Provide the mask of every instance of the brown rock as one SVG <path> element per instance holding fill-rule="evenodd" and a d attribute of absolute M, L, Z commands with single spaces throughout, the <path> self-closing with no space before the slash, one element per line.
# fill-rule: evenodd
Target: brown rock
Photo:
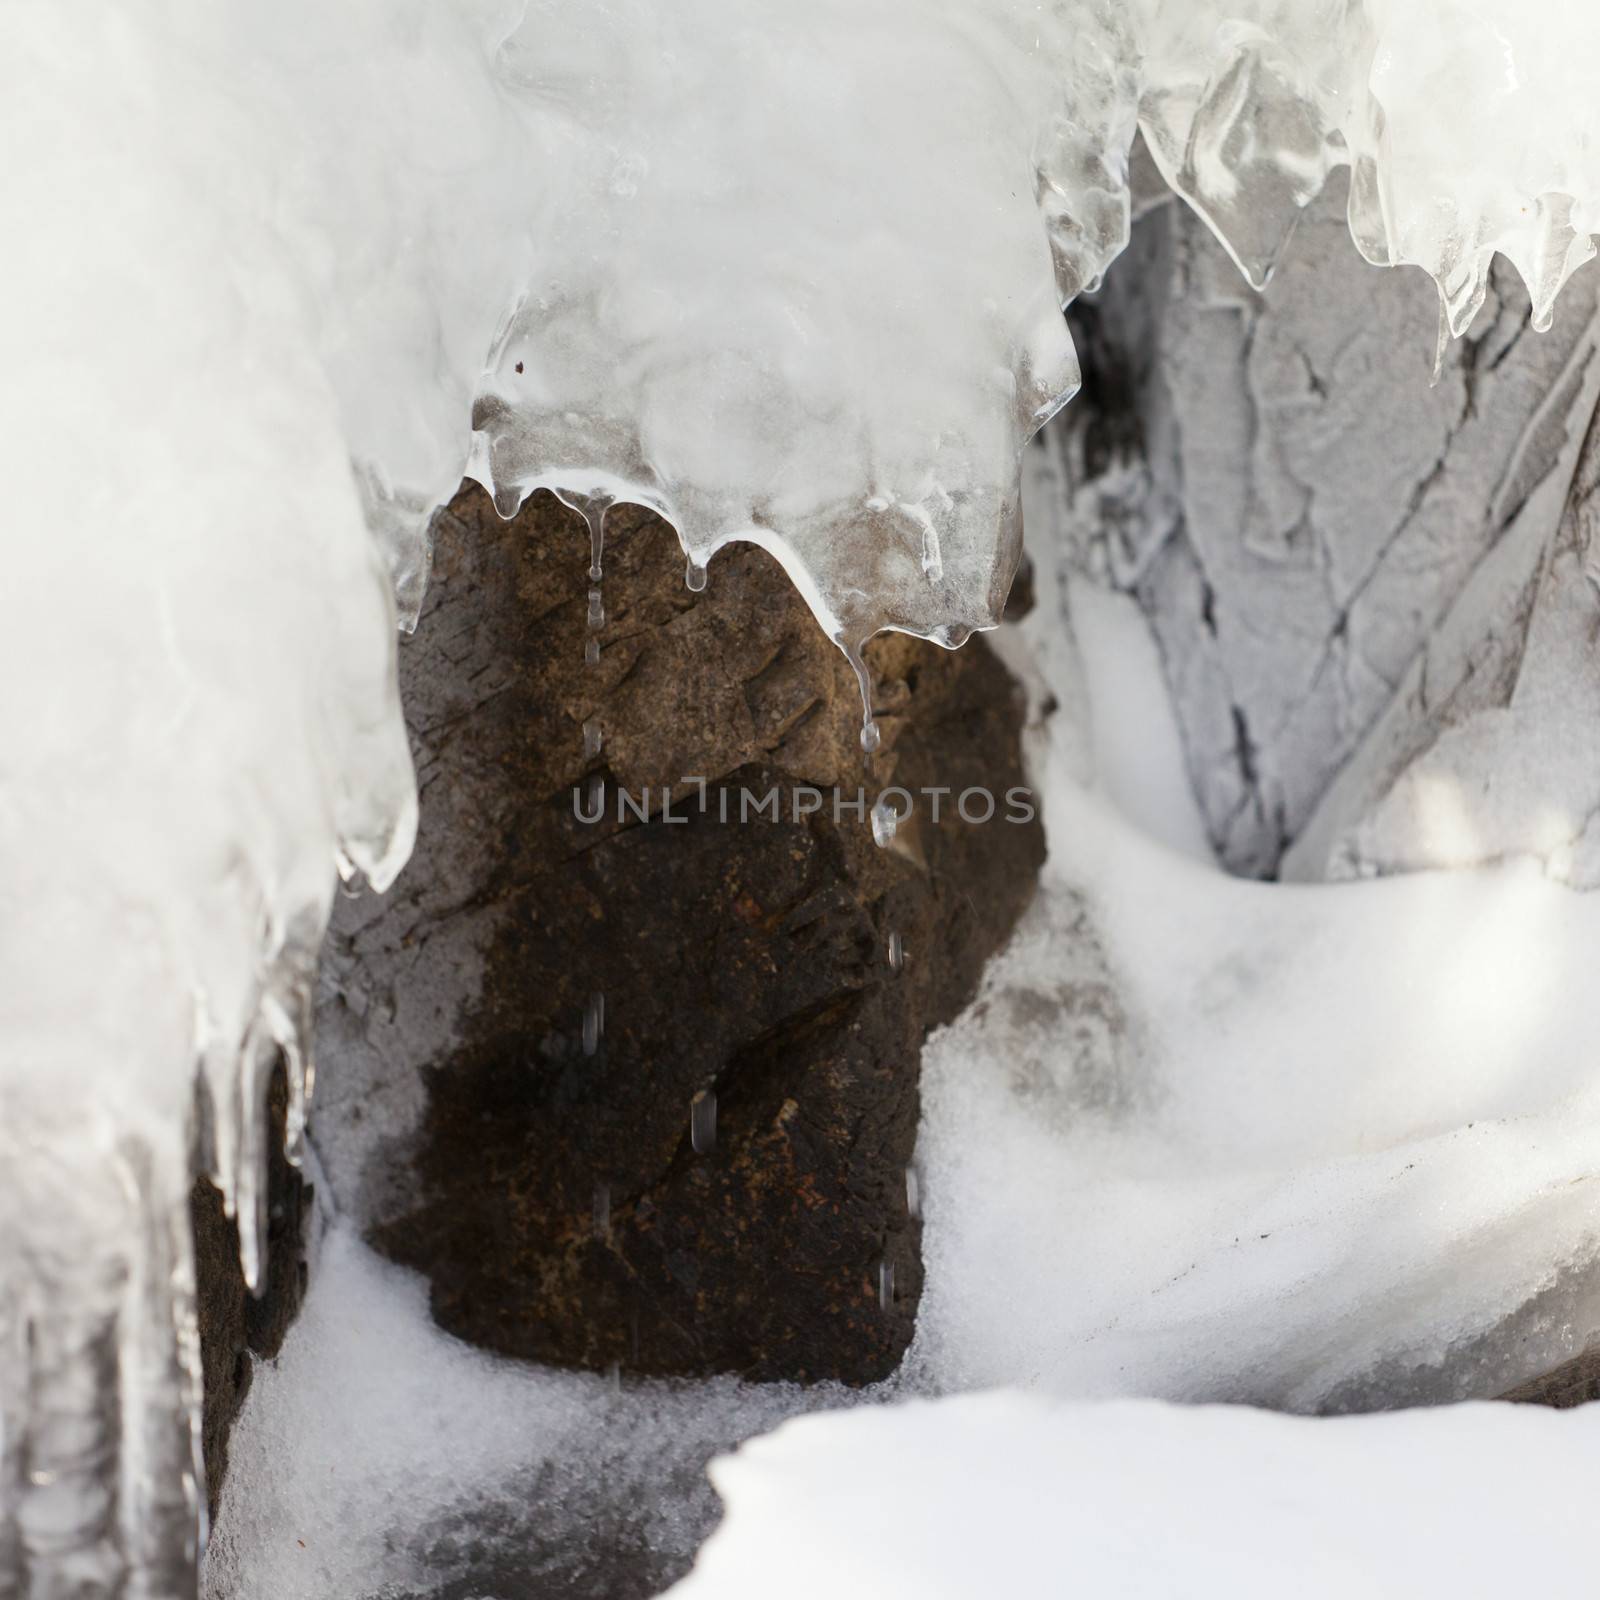
<path fill-rule="evenodd" d="M 1506 1402 L 1543 1405 L 1558 1409 L 1566 1409 L 1600 1399 L 1600 1348 L 1590 1348 L 1549 1372 L 1520 1384 L 1498 1397 Z"/>
<path fill-rule="evenodd" d="M 895 635 L 872 646 L 884 747 L 866 770 L 856 681 L 768 554 L 746 545 L 719 554 L 703 594 L 688 591 L 676 537 L 646 511 L 621 506 L 608 517 L 599 663 L 585 665 L 588 539 L 579 517 L 540 494 L 508 525 L 470 488 L 440 520 L 434 577 L 419 629 L 400 654 L 423 801 L 418 849 L 390 904 L 358 903 L 336 917 L 320 1021 L 337 1144 L 409 1070 L 427 1085 L 415 1135 L 367 1145 L 368 1219 L 380 1248 L 430 1277 L 434 1315 L 448 1331 L 509 1355 L 648 1373 L 738 1372 L 753 1378 L 876 1380 L 893 1369 L 910 1335 L 920 1285 L 919 1230 L 906 1201 L 922 1037 L 957 1012 L 1030 897 L 1044 850 L 1038 821 L 1007 822 L 1006 790 L 1021 787 L 1018 692 L 981 641 L 955 653 Z M 831 789 L 871 797 L 888 784 L 949 787 L 935 825 L 926 796 L 887 850 L 876 847 L 866 816 L 833 810 Z M 981 826 L 952 815 L 955 795 L 972 786 L 995 792 L 997 816 Z M 693 1148 L 690 1105 L 698 1094 L 716 1095 L 715 1149 Z M 585 1008 L 604 996 L 604 1029 L 593 1056 L 583 1050 Z M 606 819 L 584 823 L 574 809 L 598 782 Z M 775 793 L 777 813 L 738 819 L 744 808 Z M 599 723 L 604 747 L 586 757 L 584 723 Z M 896 932 L 906 955 L 898 973 L 887 955 Z M 619 790 L 643 805 L 618 821 Z M 352 1091 L 362 1059 L 373 1099 Z M 339 1101 L 341 1054 L 351 1066 Z"/>
<path fill-rule="evenodd" d="M 303 1299 L 305 1280 L 303 1230 L 312 1192 L 283 1156 L 282 1139 L 287 1087 L 281 1069 L 273 1079 L 269 1100 L 272 1134 L 269 1143 L 267 1280 L 260 1298 L 249 1295 L 239 1262 L 238 1230 L 225 1215 L 221 1193 L 205 1179 L 196 1181 L 191 1198 L 203 1380 L 202 1436 L 210 1516 L 215 1517 L 227 1464 L 229 1434 L 250 1386 L 255 1358 L 275 1357 Z"/>

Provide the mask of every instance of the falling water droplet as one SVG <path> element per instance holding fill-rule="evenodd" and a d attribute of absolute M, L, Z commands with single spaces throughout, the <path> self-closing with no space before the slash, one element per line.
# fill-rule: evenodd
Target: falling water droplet
<path fill-rule="evenodd" d="M 587 665 L 593 666 L 598 664 L 600 659 L 600 646 L 597 639 L 591 637 L 586 641 L 585 652 L 585 661 Z"/>
<path fill-rule="evenodd" d="M 879 1262 L 877 1274 L 878 1282 L 878 1297 L 880 1309 L 888 1313 L 893 1307 L 895 1296 L 895 1284 L 894 1265 L 892 1261 L 886 1259 Z"/>
<path fill-rule="evenodd" d="M 590 997 L 585 1008 L 582 1027 L 582 1046 L 584 1055 L 592 1057 L 596 1052 L 604 1030 L 604 1018 L 605 1008 L 603 995 L 595 994 Z"/>
<path fill-rule="evenodd" d="M 891 971 L 898 974 L 903 968 L 904 962 L 904 951 L 902 935 L 897 929 L 889 934 L 887 951 L 888 963 Z"/>
<path fill-rule="evenodd" d="M 872 807 L 871 822 L 874 840 L 878 847 L 884 848 L 892 843 L 897 833 L 899 814 L 886 798 L 880 798 Z"/>
<path fill-rule="evenodd" d="M 592 759 L 598 756 L 602 750 L 603 737 L 600 723 L 594 719 L 589 719 L 582 724 L 584 754 L 587 759 Z"/>
<path fill-rule="evenodd" d="M 905 1171 L 905 1183 L 906 1203 L 908 1216 L 914 1220 L 921 1217 L 920 1194 L 920 1183 L 915 1167 L 908 1167 Z"/>
<path fill-rule="evenodd" d="M 593 1228 L 595 1237 L 603 1242 L 609 1238 L 611 1215 L 611 1192 L 609 1183 L 602 1180 L 595 1183 L 593 1198 Z"/>
<path fill-rule="evenodd" d="M 690 1122 L 691 1146 L 696 1154 L 709 1154 L 715 1147 L 717 1126 L 717 1099 L 714 1091 L 700 1091 L 691 1102 Z"/>
<path fill-rule="evenodd" d="M 707 583 L 707 569 L 691 556 L 687 561 L 685 577 L 686 586 L 691 592 L 699 593 L 705 590 Z"/>
<path fill-rule="evenodd" d="M 609 1390 L 613 1394 L 620 1394 L 621 1390 L 620 1364 L 616 1362 L 611 1362 L 606 1369 L 606 1379 Z"/>
<path fill-rule="evenodd" d="M 591 588 L 588 593 L 587 625 L 592 630 L 601 630 L 605 624 L 605 613 L 602 592 L 597 588 Z"/>
<path fill-rule="evenodd" d="M 860 741 L 863 751 L 869 754 L 876 752 L 880 745 L 880 731 L 877 722 L 869 716 L 864 720 L 860 736 Z"/>

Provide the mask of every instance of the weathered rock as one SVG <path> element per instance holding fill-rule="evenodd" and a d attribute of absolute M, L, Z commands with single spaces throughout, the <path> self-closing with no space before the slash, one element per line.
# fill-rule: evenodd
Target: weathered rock
<path fill-rule="evenodd" d="M 1319 878 L 1350 869 L 1344 844 L 1404 760 L 1440 737 L 1439 708 L 1468 675 L 1495 701 L 1489 666 L 1527 626 L 1523 592 L 1555 534 L 1564 491 L 1595 398 L 1594 308 L 1578 287 L 1543 335 L 1530 330 L 1526 290 L 1502 262 L 1475 326 L 1446 352 L 1438 385 L 1428 385 L 1438 300 L 1421 273 L 1374 270 L 1350 246 L 1340 179 L 1309 209 L 1264 295 L 1253 294 L 1202 222 L 1176 203 L 1151 211 L 1099 297 L 1071 310 L 1085 387 L 1042 443 L 1062 481 L 1063 535 L 1082 546 L 1082 564 L 1140 599 L 1163 656 L 1194 788 L 1220 860 L 1241 874 Z"/>
<path fill-rule="evenodd" d="M 977 642 L 956 653 L 895 635 L 872 646 L 884 747 L 866 771 L 856 682 L 770 557 L 749 545 L 723 551 L 702 594 L 687 589 L 677 539 L 648 512 L 621 506 L 607 518 L 602 629 L 588 629 L 588 535 L 576 515 L 540 494 L 508 525 L 471 489 L 440 519 L 432 588 L 401 668 L 423 799 L 418 849 L 391 901 L 342 905 L 329 943 L 318 1029 L 325 1090 L 314 1128 L 339 1196 L 389 1255 L 428 1274 L 436 1318 L 451 1332 L 510 1355 L 649 1373 L 738 1372 L 754 1378 L 875 1380 L 891 1371 L 908 1339 L 920 1286 L 917 1222 L 906 1206 L 922 1036 L 957 1011 L 1030 896 L 1044 848 L 1038 822 L 1007 822 L 1006 791 L 1021 786 L 1018 694 L 999 662 Z M 947 788 L 937 824 L 924 797 L 887 850 L 875 846 L 865 807 L 883 784 Z M 968 824 L 953 813 L 956 794 L 977 786 L 998 796 L 994 820 Z M 692 1148 L 691 1101 L 716 1095 L 715 1150 Z M 593 1056 L 584 1052 L 585 1008 L 604 996 L 604 1026 Z M 598 782 L 606 820 L 580 821 L 591 802 Z M 599 726 L 602 750 L 586 756 L 585 723 Z M 896 932 L 906 956 L 898 973 L 888 955 Z"/>
<path fill-rule="evenodd" d="M 283 1155 L 282 1139 L 287 1086 L 280 1070 L 270 1089 L 271 1130 L 268 1181 L 268 1252 L 266 1284 L 259 1298 L 248 1293 L 240 1265 L 237 1226 L 225 1216 L 221 1193 L 205 1179 L 197 1180 L 191 1198 L 203 1381 L 202 1436 L 210 1516 L 215 1516 L 227 1466 L 229 1433 L 250 1387 L 254 1358 L 269 1359 L 276 1354 L 301 1304 L 305 1283 L 303 1230 L 312 1191 Z"/>
<path fill-rule="evenodd" d="M 1558 1409 L 1567 1409 L 1600 1399 L 1600 1348 L 1591 1348 L 1549 1372 L 1518 1385 L 1499 1397 L 1507 1402 L 1543 1405 Z"/>

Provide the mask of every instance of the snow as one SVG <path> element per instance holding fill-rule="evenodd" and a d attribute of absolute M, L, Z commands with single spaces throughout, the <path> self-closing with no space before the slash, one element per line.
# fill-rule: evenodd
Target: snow
<path fill-rule="evenodd" d="M 217 1532 L 207 1553 L 204 1594 L 222 1600 L 354 1600 L 366 1595 L 479 1593 L 497 1570 L 579 1585 L 566 1593 L 653 1593 L 684 1567 L 717 1514 L 703 1466 L 712 1453 L 800 1411 L 853 1400 L 841 1386 L 747 1385 L 730 1379 L 688 1384 L 630 1382 L 616 1388 L 603 1376 L 552 1371 L 486 1355 L 442 1334 L 428 1318 L 426 1283 L 372 1255 L 347 1222 L 337 1221 L 322 1243 L 308 1299 L 277 1360 L 258 1369 L 230 1443 L 230 1465 Z"/>
<path fill-rule="evenodd" d="M 671 1600 L 808 1600 L 815 1595 L 966 1600 L 973 1596 L 1230 1597 L 1491 1597 L 1520 1592 L 1576 1598 L 1593 1590 L 1592 1504 L 1600 1479 L 1600 1416 L 1478 1405 L 1315 1421 L 1222 1406 L 1186 1408 L 1152 1402 L 1066 1403 L 1002 1392 L 802 1418 L 714 1463 L 711 1472 L 728 1514 Z"/>
<path fill-rule="evenodd" d="M 1534 860 L 1318 887 L 1241 881 L 1170 844 L 1183 809 L 1119 810 L 1130 745 L 1146 772 L 1173 772 L 1180 758 L 1137 617 L 1072 574 L 1073 550 L 1042 525 L 1029 544 L 1045 602 L 1015 631 L 1007 656 L 1033 662 L 1032 780 L 1043 795 L 1049 854 L 1038 898 L 967 1012 L 924 1047 L 919 1147 L 927 1284 L 904 1381 L 933 1392 L 1018 1384 L 1069 1396 L 1241 1400 L 1310 1412 L 1491 1396 L 1573 1354 L 1599 1319 L 1600 1079 L 1591 1048 L 1600 1009 L 1586 966 L 1600 931 L 1600 904 L 1548 877 Z"/>

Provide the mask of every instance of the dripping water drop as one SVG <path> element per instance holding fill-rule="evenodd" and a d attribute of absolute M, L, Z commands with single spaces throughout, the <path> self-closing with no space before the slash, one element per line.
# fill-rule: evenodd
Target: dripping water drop
<path fill-rule="evenodd" d="M 591 588 L 588 593 L 587 625 L 592 630 L 602 629 L 605 624 L 605 613 L 602 592 L 597 588 Z"/>
<path fill-rule="evenodd" d="M 869 716 L 864 720 L 860 736 L 860 741 L 863 751 L 869 754 L 876 752 L 881 742 L 879 726 L 874 719 Z"/>
<path fill-rule="evenodd" d="M 587 641 L 585 647 L 585 663 L 590 666 L 598 665 L 600 658 L 600 648 L 598 640 L 591 636 Z"/>
<path fill-rule="evenodd" d="M 717 1121 L 717 1099 L 714 1092 L 708 1090 L 697 1093 L 691 1102 L 690 1115 L 691 1146 L 696 1154 L 708 1154 L 714 1149 L 716 1141 Z"/>
<path fill-rule="evenodd" d="M 687 560 L 685 576 L 685 582 L 688 589 L 693 592 L 698 593 L 705 591 L 707 583 L 707 569 L 692 557 Z"/>
<path fill-rule="evenodd" d="M 920 1183 L 915 1167 L 907 1167 L 905 1171 L 905 1189 L 906 1205 L 908 1216 L 915 1221 L 921 1217 L 920 1195 Z"/>
<path fill-rule="evenodd" d="M 878 1299 L 881 1310 L 885 1312 L 892 1310 L 895 1298 L 895 1284 L 894 1265 L 892 1261 L 886 1259 L 879 1262 L 877 1271 L 878 1289 Z"/>
<path fill-rule="evenodd" d="M 887 949 L 887 957 L 890 970 L 897 974 L 902 971 L 904 963 L 904 951 L 902 935 L 897 929 L 889 934 Z"/>
<path fill-rule="evenodd" d="M 603 737 L 600 723 L 594 719 L 588 719 L 582 725 L 584 755 L 588 760 L 598 756 L 602 750 Z"/>
<path fill-rule="evenodd" d="M 584 1055 L 590 1057 L 594 1056 L 604 1032 L 605 1002 L 602 994 L 594 994 L 589 999 L 585 1008 L 582 1027 L 582 1046 Z"/>
<path fill-rule="evenodd" d="M 502 520 L 509 521 L 516 517 L 521 508 L 524 497 L 520 489 L 515 486 L 509 485 L 496 488 L 493 494 L 493 504 L 496 512 Z"/>

